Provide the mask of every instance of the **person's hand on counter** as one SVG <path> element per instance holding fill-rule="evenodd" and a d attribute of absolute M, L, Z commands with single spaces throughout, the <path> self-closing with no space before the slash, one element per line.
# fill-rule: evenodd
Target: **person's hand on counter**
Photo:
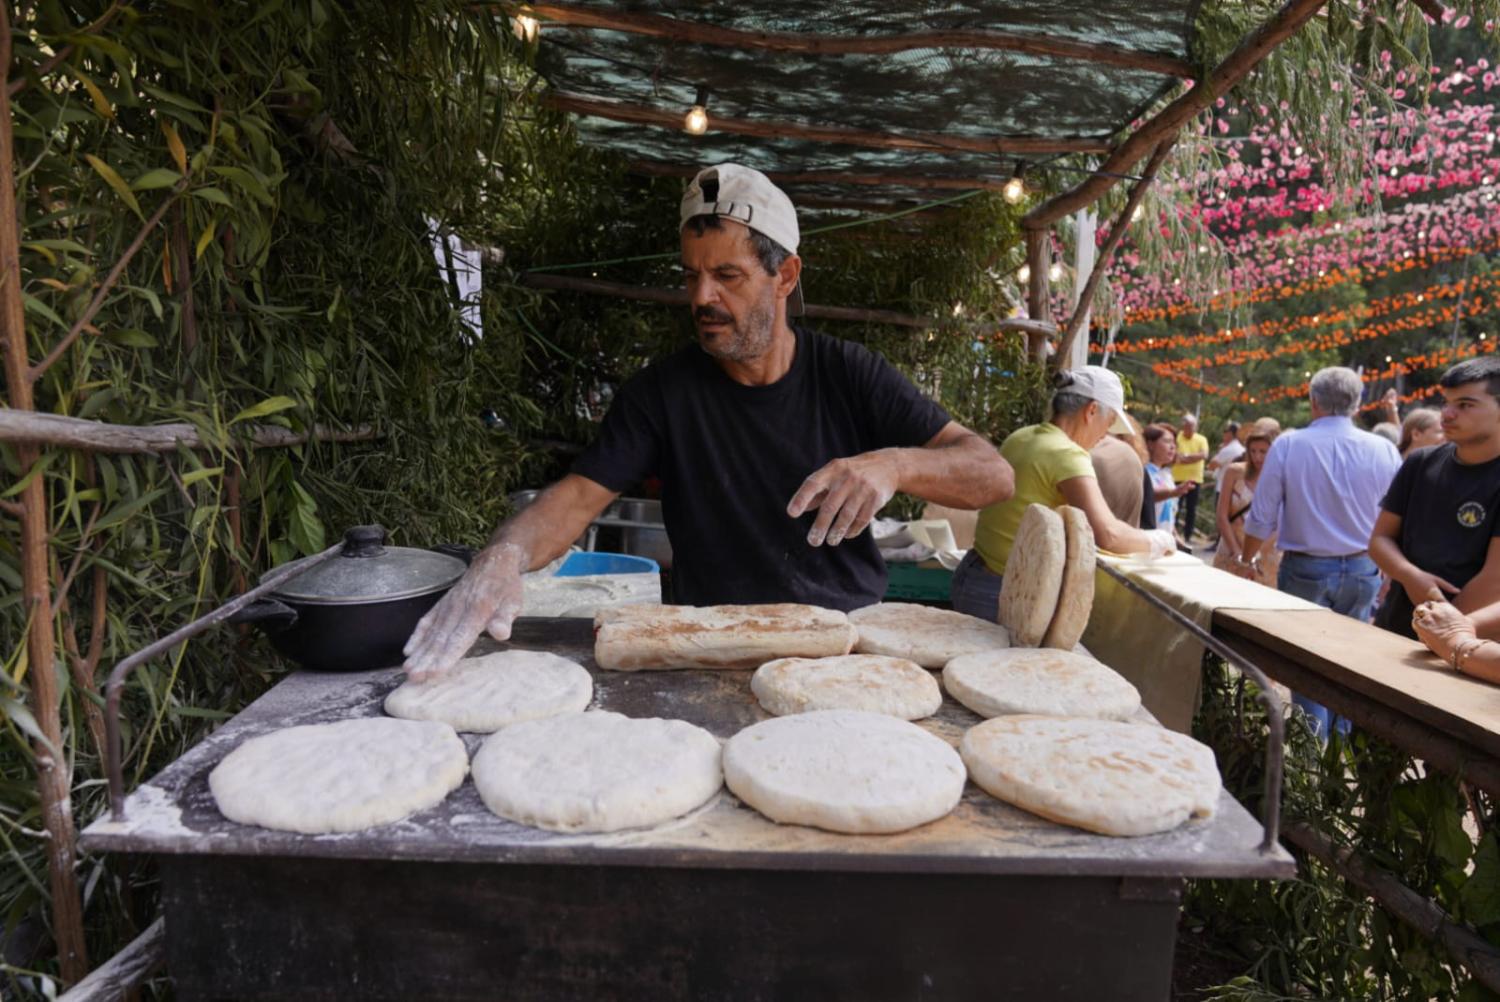
<path fill-rule="evenodd" d="M 463 657 L 483 631 L 500 642 L 509 639 L 512 623 L 521 611 L 523 599 L 522 573 L 526 565 L 526 558 L 520 547 L 512 543 L 500 543 L 484 549 L 476 556 L 464 576 L 418 623 L 403 649 L 406 659 L 403 667 L 411 678 L 418 681 L 444 673 Z"/>
<path fill-rule="evenodd" d="M 1473 621 L 1450 603 L 1440 589 L 1434 586 L 1427 593 L 1424 601 L 1416 607 L 1412 619 L 1412 625 L 1419 638 L 1427 647 L 1446 661 L 1450 661 L 1456 649 L 1476 639 Z"/>
<path fill-rule="evenodd" d="M 1168 555 L 1176 550 L 1176 542 L 1171 530 L 1167 529 L 1144 530 L 1148 540 L 1149 548 L 1146 555 L 1148 559 L 1157 559 Z"/>
<path fill-rule="evenodd" d="M 899 478 L 893 463 L 879 451 L 831 461 L 808 477 L 788 504 L 787 513 L 794 518 L 816 508 L 819 512 L 807 537 L 811 546 L 836 545 L 863 532 L 875 515 L 895 494 Z"/>

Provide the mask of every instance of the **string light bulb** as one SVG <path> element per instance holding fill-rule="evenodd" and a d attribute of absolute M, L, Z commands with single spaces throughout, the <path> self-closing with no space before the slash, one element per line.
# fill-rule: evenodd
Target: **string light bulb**
<path fill-rule="evenodd" d="M 538 38 L 540 30 L 540 22 L 534 17 L 525 13 L 520 13 L 513 19 L 512 24 L 513 31 L 517 38 L 525 43 L 532 43 Z"/>
<path fill-rule="evenodd" d="M 1048 269 L 1048 277 L 1050 281 L 1055 282 L 1059 281 L 1062 277 L 1063 271 L 1062 265 L 1057 262 L 1053 262 Z"/>
<path fill-rule="evenodd" d="M 1018 204 L 1026 197 L 1026 187 L 1024 179 L 1024 170 L 1022 161 L 1018 161 L 1012 176 L 1002 188 L 1002 196 L 1006 202 L 1012 205 Z"/>
<path fill-rule="evenodd" d="M 1139 222 L 1144 215 L 1144 207 L 1138 204 L 1132 211 L 1130 218 L 1130 222 L 1134 223 Z"/>
<path fill-rule="evenodd" d="M 1018 281 L 1023 284 L 1029 283 L 1031 276 L 1031 269 L 1029 264 L 1023 264 L 1016 273 Z"/>
<path fill-rule="evenodd" d="M 686 114 L 684 120 L 684 130 L 692 135 L 700 136 L 706 133 L 709 123 L 707 111 L 708 97 L 708 90 L 700 87 L 697 94 L 695 103 Z"/>

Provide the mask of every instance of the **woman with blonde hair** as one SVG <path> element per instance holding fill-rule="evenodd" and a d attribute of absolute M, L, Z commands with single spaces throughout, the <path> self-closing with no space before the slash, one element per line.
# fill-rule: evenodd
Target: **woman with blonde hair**
<path fill-rule="evenodd" d="M 1272 588 L 1276 587 L 1279 556 L 1273 539 L 1267 540 L 1261 551 L 1262 558 L 1255 570 L 1247 569 L 1239 560 L 1244 544 L 1244 518 L 1253 500 L 1255 487 L 1272 443 L 1279 433 L 1279 426 L 1273 421 L 1258 421 L 1244 431 L 1245 456 L 1242 461 L 1228 465 L 1220 481 L 1216 515 L 1220 538 L 1213 560 L 1213 566 Z"/>
<path fill-rule="evenodd" d="M 1398 443 L 1398 449 L 1403 460 L 1415 449 L 1441 444 L 1445 441 L 1445 434 L 1441 426 L 1441 413 L 1433 408 L 1417 408 L 1410 411 L 1402 421 Z"/>

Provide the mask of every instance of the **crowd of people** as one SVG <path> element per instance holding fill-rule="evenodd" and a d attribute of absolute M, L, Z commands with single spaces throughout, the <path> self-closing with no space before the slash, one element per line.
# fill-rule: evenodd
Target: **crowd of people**
<path fill-rule="evenodd" d="M 1500 421 L 1500 359 L 1485 356 L 1454 365 L 1441 377 L 1442 408 L 1414 408 L 1401 417 L 1393 390 L 1379 403 L 1381 422 L 1366 432 L 1355 420 L 1364 387 L 1357 373 L 1342 367 L 1323 368 L 1310 379 L 1311 420 L 1306 427 L 1284 432 L 1273 418 L 1225 423 L 1217 452 L 1203 464 L 1204 441 L 1191 414 L 1176 428 L 1160 423 L 1119 434 L 1122 441 L 1139 437 L 1138 447 L 1155 504 L 1156 525 L 1173 526 L 1181 548 L 1210 547 L 1216 567 L 1425 643 L 1456 670 L 1500 683 Z M 1196 498 L 1213 490 L 1215 521 L 1212 539 L 1195 534 Z M 1296 697 L 1321 732 L 1347 725 L 1310 700 Z"/>

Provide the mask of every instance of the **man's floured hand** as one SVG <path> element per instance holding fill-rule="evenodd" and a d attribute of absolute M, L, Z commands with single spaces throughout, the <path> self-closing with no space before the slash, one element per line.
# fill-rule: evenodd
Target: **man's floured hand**
<path fill-rule="evenodd" d="M 1176 542 L 1171 530 L 1165 529 L 1144 530 L 1148 540 L 1147 559 L 1157 559 L 1168 555 L 1176 550 Z"/>
<path fill-rule="evenodd" d="M 411 678 L 418 681 L 446 672 L 465 655 L 483 631 L 499 641 L 508 640 L 513 621 L 521 611 L 523 592 L 521 577 L 526 561 L 524 553 L 514 543 L 502 543 L 482 550 L 474 559 L 465 575 L 418 623 L 404 648 L 406 659 L 403 667 Z"/>
<path fill-rule="evenodd" d="M 894 495 L 898 481 L 893 461 L 877 452 L 832 461 L 808 477 L 788 505 L 787 514 L 795 519 L 810 510 L 818 509 L 819 513 L 807 537 L 810 546 L 837 545 L 845 539 L 856 537 L 867 527 L 874 516 Z"/>

